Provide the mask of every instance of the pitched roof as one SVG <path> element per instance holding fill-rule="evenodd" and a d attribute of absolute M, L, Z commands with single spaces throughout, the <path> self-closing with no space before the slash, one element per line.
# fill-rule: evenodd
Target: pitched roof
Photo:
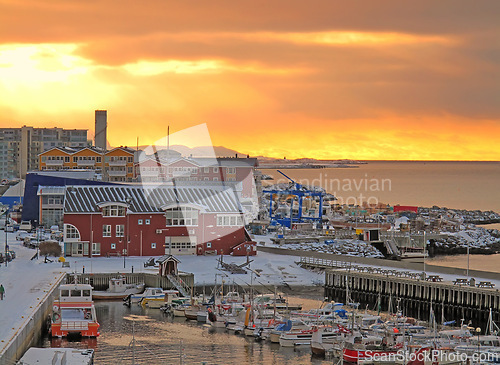
<path fill-rule="evenodd" d="M 148 186 L 105 186 L 92 185 L 88 186 L 72 186 L 67 188 L 65 196 L 64 213 L 96 213 L 100 211 L 97 204 L 107 202 L 117 202 L 124 203 L 130 198 L 129 210 L 133 213 L 162 212 L 166 206 L 197 206 L 204 211 L 214 213 L 236 213 L 240 211 L 237 199 L 231 187 L 215 186 L 183 186 L 167 185 L 147 187 Z"/>

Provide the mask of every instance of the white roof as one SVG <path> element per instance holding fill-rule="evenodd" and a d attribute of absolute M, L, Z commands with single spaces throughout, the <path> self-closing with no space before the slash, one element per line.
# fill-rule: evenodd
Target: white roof
<path fill-rule="evenodd" d="M 19 361 L 17 365 L 39 365 L 43 364 L 62 365 L 89 365 L 93 363 L 94 349 L 85 349 L 85 350 L 69 348 L 30 348 Z"/>

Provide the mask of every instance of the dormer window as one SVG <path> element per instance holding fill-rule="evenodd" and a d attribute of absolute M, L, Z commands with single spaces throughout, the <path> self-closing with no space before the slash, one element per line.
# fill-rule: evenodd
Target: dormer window
<path fill-rule="evenodd" d="M 126 213 L 126 207 L 117 205 L 110 205 L 102 208 L 102 213 L 103 217 L 125 217 Z"/>
<path fill-rule="evenodd" d="M 166 226 L 198 226 L 198 216 L 199 210 L 191 207 L 176 207 L 174 208 L 170 208 L 165 210 L 166 222 Z"/>

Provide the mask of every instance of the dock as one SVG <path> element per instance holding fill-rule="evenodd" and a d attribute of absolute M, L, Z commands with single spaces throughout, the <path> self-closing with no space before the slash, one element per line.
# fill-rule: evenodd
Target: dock
<path fill-rule="evenodd" d="M 345 301 L 348 293 L 351 300 L 360 303 L 360 308 L 367 306 L 372 306 L 379 301 L 382 310 L 386 311 L 390 308 L 396 308 L 396 300 L 405 314 L 421 320 L 428 320 L 432 309 L 435 314 L 435 318 L 444 318 L 459 322 L 462 318 L 476 326 L 485 328 L 491 307 L 494 322 L 500 321 L 500 292 L 491 281 L 466 280 L 459 278 L 448 280 L 438 275 L 427 275 L 423 273 L 416 273 L 406 270 L 397 270 L 366 267 L 351 267 L 335 268 L 333 266 L 325 271 L 325 295 L 330 300 Z"/>

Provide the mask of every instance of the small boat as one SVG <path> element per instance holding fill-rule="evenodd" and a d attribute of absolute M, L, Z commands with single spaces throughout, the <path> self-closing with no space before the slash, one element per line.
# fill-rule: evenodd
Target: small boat
<path fill-rule="evenodd" d="M 128 296 L 123 300 L 132 303 L 140 303 L 142 300 L 147 299 L 161 299 L 165 298 L 165 294 L 168 294 L 168 291 L 163 290 L 162 288 L 148 287 L 141 293 L 133 294 L 126 295 Z"/>
<path fill-rule="evenodd" d="M 145 283 L 137 284 L 127 284 L 125 276 L 118 278 L 111 278 L 109 281 L 109 288 L 105 291 L 93 291 L 93 300 L 122 300 L 129 295 L 135 294 L 139 294 L 143 292 L 145 288 Z"/>
<path fill-rule="evenodd" d="M 279 340 L 280 346 L 285 347 L 293 347 L 299 345 L 310 345 L 312 338 L 314 332 L 318 331 L 318 328 L 312 328 L 310 329 L 298 330 L 286 332 L 282 333 Z M 333 331 L 331 327 L 326 328 L 321 332 L 321 336 L 323 341 L 326 339 L 338 336 L 338 332 Z"/>
<path fill-rule="evenodd" d="M 64 337 L 73 334 L 78 334 L 84 337 L 95 337 L 99 336 L 99 324 L 97 321 L 95 309 L 92 299 L 92 286 L 88 284 L 81 284 L 75 283 L 73 284 L 62 284 L 59 288 L 59 298 L 53 304 L 53 312 L 51 317 L 50 332 L 51 336 L 58 337 Z"/>
<path fill-rule="evenodd" d="M 94 350 L 92 349 L 57 348 L 39 348 L 31 347 L 16 364 L 21 365 L 36 365 L 43 364 L 64 365 L 90 365 L 94 364 Z"/>

